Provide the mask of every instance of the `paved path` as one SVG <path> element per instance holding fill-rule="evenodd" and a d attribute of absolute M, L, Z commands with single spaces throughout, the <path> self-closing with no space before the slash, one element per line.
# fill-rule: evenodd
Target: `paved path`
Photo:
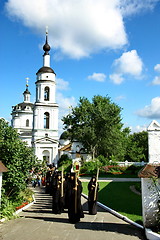
<path fill-rule="evenodd" d="M 98 240 L 132 240 L 145 239 L 140 229 L 133 226 L 106 212 L 99 208 L 97 215 L 89 215 L 88 213 L 86 200 L 82 197 L 83 208 L 85 216 L 79 223 L 73 224 L 69 224 L 67 212 L 61 213 L 63 214 L 56 215 L 51 212 L 51 205 L 52 197 L 49 195 L 44 193 L 44 189 L 36 187 L 35 191 L 36 195 L 36 203 L 24 211 L 19 214 L 20 218 L 6 222 L 0 224 L 0 240 Z"/>

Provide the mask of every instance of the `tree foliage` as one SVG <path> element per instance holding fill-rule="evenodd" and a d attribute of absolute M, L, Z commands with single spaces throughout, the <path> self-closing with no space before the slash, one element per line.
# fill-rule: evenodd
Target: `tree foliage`
<path fill-rule="evenodd" d="M 143 132 L 134 133 L 130 135 L 129 134 L 128 142 L 128 146 L 126 150 L 126 160 L 136 162 L 144 161 L 147 162 L 148 160 L 148 133 L 145 131 L 141 131 Z"/>
<path fill-rule="evenodd" d="M 91 103 L 86 97 L 80 98 L 79 103 L 77 107 L 71 109 L 71 113 L 62 119 L 66 130 L 67 129 L 70 136 L 72 140 L 75 139 L 81 142 L 86 150 L 92 154 L 93 158 L 102 155 L 108 158 L 114 155 L 119 158 L 123 158 L 125 145 L 123 142 L 128 131 L 121 130 L 123 125 L 121 121 L 121 116 L 120 114 L 122 109 L 117 105 L 111 101 L 111 100 L 108 96 L 104 97 L 98 95 L 93 97 Z"/>
<path fill-rule="evenodd" d="M 30 170 L 34 167 L 39 165 L 33 152 L 33 149 L 28 147 L 25 143 L 21 141 L 18 134 L 16 130 L 11 127 L 4 119 L 0 119 L 0 159 L 7 168 L 8 168 L 8 172 L 4 173 L 3 174 L 3 187 L 7 196 L 16 196 L 20 191 L 26 187 L 26 180 L 28 176 Z"/>

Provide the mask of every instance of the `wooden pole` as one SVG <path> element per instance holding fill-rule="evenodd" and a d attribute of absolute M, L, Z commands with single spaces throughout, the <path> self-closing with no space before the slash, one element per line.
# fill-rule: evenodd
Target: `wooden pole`
<path fill-rule="evenodd" d="M 97 169 L 96 182 L 94 196 L 94 201 L 96 201 L 96 196 L 98 184 L 98 180 L 99 172 L 99 168 Z"/>
<path fill-rule="evenodd" d="M 64 170 L 62 165 L 61 179 L 61 197 L 63 197 L 64 193 L 63 187 L 64 181 L 63 182 L 64 174 Z"/>
<path fill-rule="evenodd" d="M 77 173 L 75 171 L 75 215 L 77 212 Z"/>

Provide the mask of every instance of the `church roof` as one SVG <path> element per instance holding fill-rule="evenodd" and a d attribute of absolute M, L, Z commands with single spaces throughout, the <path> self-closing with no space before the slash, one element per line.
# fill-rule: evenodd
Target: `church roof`
<path fill-rule="evenodd" d="M 0 173 L 3 172 L 7 172 L 8 170 L 2 162 L 1 160 L 0 163 Z"/>
<path fill-rule="evenodd" d="M 32 136 L 32 132 L 31 131 L 29 132 L 30 131 L 26 131 L 22 133 L 21 132 L 20 136 Z"/>
<path fill-rule="evenodd" d="M 66 145 L 59 149 L 59 151 L 70 151 L 71 149 L 72 144 L 70 143 Z"/>
<path fill-rule="evenodd" d="M 34 143 L 43 143 L 41 144 L 46 143 L 48 142 L 49 143 L 56 143 L 57 145 L 58 141 L 58 140 L 51 138 L 47 136 L 44 137 L 36 140 L 35 139 Z"/>
<path fill-rule="evenodd" d="M 28 89 L 27 87 L 23 94 L 31 94 Z"/>
<path fill-rule="evenodd" d="M 64 131 L 60 136 L 60 140 L 65 140 L 70 139 L 69 136 L 69 135 L 68 131 Z"/>
<path fill-rule="evenodd" d="M 40 73 L 54 73 L 55 74 L 54 70 L 52 68 L 45 66 L 44 66 L 40 68 L 36 74 L 36 75 Z"/>
<path fill-rule="evenodd" d="M 49 55 L 50 47 L 50 45 L 48 43 L 48 31 L 46 28 L 46 41 L 43 47 L 44 52 L 45 51 L 44 55 Z"/>
<path fill-rule="evenodd" d="M 32 103 L 27 103 L 23 102 L 21 103 L 20 103 L 12 107 L 13 109 L 13 111 L 18 110 L 26 110 L 26 107 L 29 106 L 30 106 L 32 109 L 34 104 Z"/>

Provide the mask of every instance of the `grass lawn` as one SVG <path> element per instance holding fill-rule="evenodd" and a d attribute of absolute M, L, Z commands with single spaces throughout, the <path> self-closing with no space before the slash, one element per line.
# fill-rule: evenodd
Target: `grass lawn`
<path fill-rule="evenodd" d="M 118 212 L 123 215 L 134 221 L 138 223 L 142 223 L 142 205 L 141 196 L 138 195 L 134 193 L 130 190 L 130 186 L 135 184 L 135 183 L 131 182 L 99 182 L 100 189 L 99 190 L 98 197 L 98 201 Z M 88 184 L 87 182 L 83 182 L 83 193 L 87 195 L 88 195 L 88 191 L 87 188 Z M 140 184 L 141 183 L 137 183 L 135 185 Z"/>
<path fill-rule="evenodd" d="M 105 173 L 100 173 L 99 176 L 99 178 L 138 178 L 138 174 L 126 173 L 119 174 Z M 91 178 L 93 174 L 80 174 L 80 177 L 90 177 Z"/>

